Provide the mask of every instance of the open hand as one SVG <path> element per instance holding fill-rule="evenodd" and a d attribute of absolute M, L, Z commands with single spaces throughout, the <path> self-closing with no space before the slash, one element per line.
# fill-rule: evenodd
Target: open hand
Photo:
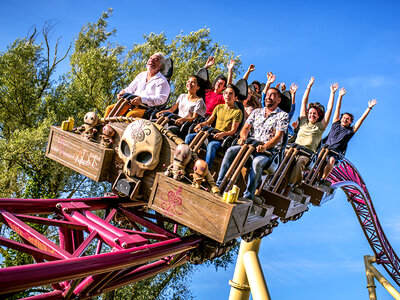
<path fill-rule="evenodd" d="M 375 99 L 373 99 L 368 102 L 368 107 L 370 108 L 374 107 L 377 103 L 377 100 Z"/>
<path fill-rule="evenodd" d="M 311 77 L 308 84 L 307 88 L 310 89 L 314 83 L 315 78 L 313 77 Z"/>
<path fill-rule="evenodd" d="M 290 87 L 290 92 L 293 94 L 295 94 L 298 88 L 298 85 L 294 83 L 292 83 Z"/>
<path fill-rule="evenodd" d="M 249 68 L 248 66 L 248 71 L 251 72 L 253 72 L 255 69 L 255 65 L 254 64 L 250 64 Z"/>
<path fill-rule="evenodd" d="M 338 83 L 333 83 L 330 87 L 332 93 L 334 93 L 338 90 L 339 86 Z"/>
<path fill-rule="evenodd" d="M 227 65 L 228 70 L 232 70 L 233 66 L 234 67 L 235 62 L 232 58 Z"/>
<path fill-rule="evenodd" d="M 205 68 L 208 68 L 212 66 L 212 64 L 213 66 L 215 62 L 215 58 L 214 56 L 210 56 L 207 60 L 206 65 L 205 63 Z"/>
<path fill-rule="evenodd" d="M 268 72 L 270 73 L 267 73 L 267 85 L 268 83 L 271 84 L 275 81 L 276 77 L 272 72 Z"/>
<path fill-rule="evenodd" d="M 342 87 L 339 91 L 339 96 L 342 96 L 346 94 L 347 93 L 346 89 Z"/>

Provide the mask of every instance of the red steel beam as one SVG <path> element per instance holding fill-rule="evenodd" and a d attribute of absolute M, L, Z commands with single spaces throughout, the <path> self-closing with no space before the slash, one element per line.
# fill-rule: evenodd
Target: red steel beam
<path fill-rule="evenodd" d="M 30 265 L 11 267 L 4 269 L 0 269 L 0 293 L 3 294 L 27 289 L 35 286 L 39 286 L 69 280 L 116 270 L 142 264 L 171 255 L 196 248 L 203 238 L 201 237 L 189 237 L 187 238 L 177 238 L 139 247 L 91 256 L 67 259 L 60 261 L 49 262 Z"/>

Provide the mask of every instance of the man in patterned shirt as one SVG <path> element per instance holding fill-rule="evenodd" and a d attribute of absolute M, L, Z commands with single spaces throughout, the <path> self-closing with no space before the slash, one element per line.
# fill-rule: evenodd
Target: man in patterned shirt
<path fill-rule="evenodd" d="M 287 113 L 277 107 L 281 100 L 281 94 L 278 88 L 270 88 L 266 94 L 265 103 L 266 107 L 253 110 L 242 129 L 240 133 L 240 137 L 238 141 L 239 145 L 230 147 L 226 153 L 222 162 L 217 181 L 218 186 L 221 184 L 229 168 L 240 149 L 247 139 L 253 139 L 265 143 L 256 147 L 256 151 L 253 158 L 247 183 L 247 188 L 243 196 L 252 200 L 256 189 L 260 181 L 263 169 L 270 159 L 265 153 L 266 150 L 274 152 L 280 150 L 282 139 L 288 127 L 289 118 Z"/>

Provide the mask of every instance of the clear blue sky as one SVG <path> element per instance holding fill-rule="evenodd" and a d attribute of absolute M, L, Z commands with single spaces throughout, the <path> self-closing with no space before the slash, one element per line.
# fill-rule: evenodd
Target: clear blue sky
<path fill-rule="evenodd" d="M 362 174 L 366 182 L 382 225 L 393 247 L 400 252 L 400 223 L 398 215 L 399 207 L 396 172 L 399 168 L 397 114 L 400 109 L 399 101 L 400 69 L 400 30 L 398 13 L 400 6 L 397 1 L 337 1 L 333 2 L 295 1 L 272 2 L 268 1 L 218 1 L 146 1 L 3 1 L 0 10 L 0 51 L 17 38 L 25 36 L 33 24 L 40 28 L 48 19 L 57 21 L 55 37 L 62 36 L 62 47 L 66 48 L 86 22 L 96 22 L 101 13 L 109 7 L 115 8 L 109 25 L 117 29 L 116 41 L 129 47 L 135 42 L 141 43 L 143 34 L 164 31 L 170 39 L 182 31 L 186 33 L 205 27 L 210 28 L 213 39 L 241 56 L 244 69 L 251 63 L 256 64 L 256 71 L 251 74 L 250 80 L 265 81 L 266 73 L 272 70 L 277 76 L 277 81 L 299 83 L 298 97 L 299 101 L 310 77 L 315 75 L 316 81 L 309 100 L 326 104 L 329 96 L 329 85 L 336 81 L 348 91 L 343 100 L 343 111 L 350 111 L 358 118 L 366 108 L 369 99 L 375 98 L 379 101 L 362 127 L 350 143 L 347 156 Z M 373 254 L 365 238 L 351 207 L 347 202 L 343 192 L 338 191 L 335 199 L 320 208 L 312 207 L 299 221 L 280 224 L 273 234 L 263 240 L 260 255 L 272 299 L 368 299 L 363 261 L 363 256 Z M 227 299 L 229 292 L 228 280 L 233 276 L 233 267 L 226 271 L 216 271 L 212 268 L 201 267 L 192 280 L 192 290 L 198 299 Z M 378 299 L 392 299 L 378 284 Z M 69 65 L 65 64 L 60 71 L 66 71 Z"/>

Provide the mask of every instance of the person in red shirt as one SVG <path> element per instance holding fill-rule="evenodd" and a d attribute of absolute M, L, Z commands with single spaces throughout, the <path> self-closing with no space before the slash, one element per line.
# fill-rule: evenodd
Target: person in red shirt
<path fill-rule="evenodd" d="M 217 105 L 225 103 L 223 96 L 223 92 L 228 84 L 232 82 L 232 76 L 228 75 L 228 79 L 223 75 L 219 75 L 214 81 L 212 85 L 212 89 L 207 89 L 205 96 L 206 111 L 205 118 L 211 115 L 214 109 Z M 205 64 L 205 68 L 207 69 L 212 66 L 215 62 L 215 58 L 212 56 L 210 56 Z M 232 59 L 228 64 L 228 69 L 230 75 L 232 72 L 232 69 L 234 65 L 234 61 Z"/>

